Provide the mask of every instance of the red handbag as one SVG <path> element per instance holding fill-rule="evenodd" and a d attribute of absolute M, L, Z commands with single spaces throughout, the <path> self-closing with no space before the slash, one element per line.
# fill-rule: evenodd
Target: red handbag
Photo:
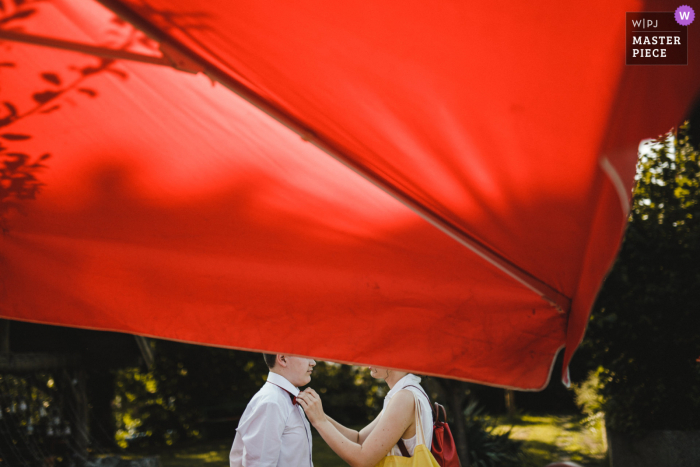
<path fill-rule="evenodd" d="M 457 452 L 456 446 L 447 421 L 445 408 L 441 405 L 435 402 L 433 408 L 433 434 L 431 446 L 431 453 L 441 467 L 461 467 L 460 461 Z M 401 452 L 403 457 L 411 457 L 401 438 L 397 444 Z M 412 385 L 407 386 L 408 387 L 413 387 L 420 390 L 430 403 L 430 399 L 422 389 Z M 440 421 L 440 412 L 442 412 L 443 421 Z"/>
<path fill-rule="evenodd" d="M 444 407 L 436 402 L 434 405 L 435 413 L 433 429 L 433 436 L 431 448 L 431 452 L 441 467 L 461 467 L 454 439 L 446 420 L 446 413 Z M 443 421 L 438 420 L 441 410 L 443 417 Z"/>

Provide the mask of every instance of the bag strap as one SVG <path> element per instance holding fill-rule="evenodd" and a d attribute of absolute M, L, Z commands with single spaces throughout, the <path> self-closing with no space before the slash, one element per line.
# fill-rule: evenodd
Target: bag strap
<path fill-rule="evenodd" d="M 432 407 L 431 404 L 431 400 L 430 398 L 421 387 L 416 386 L 412 385 L 408 385 L 401 389 L 403 389 L 408 387 L 412 387 L 417 389 L 425 396 L 428 401 L 428 406 L 432 408 L 433 421 L 435 422 L 438 418 L 439 415 L 437 407 Z M 436 406 L 440 404 L 434 403 L 436 404 Z M 444 412 L 444 407 L 443 410 Z"/>
<path fill-rule="evenodd" d="M 416 446 L 420 444 L 426 445 L 425 436 L 422 423 L 422 411 L 418 397 L 415 393 L 411 392 L 414 397 L 415 409 L 414 413 L 415 419 L 415 423 L 416 433 L 417 439 Z M 411 457 L 404 443 L 402 438 L 399 438 L 397 445 L 403 457 Z M 424 395 L 426 394 L 422 391 L 421 391 Z"/>
<path fill-rule="evenodd" d="M 440 421 L 440 412 L 442 412 L 443 423 L 447 423 L 447 419 L 445 407 L 435 401 L 431 409 L 432 409 L 433 421 L 434 423 Z M 408 385 L 403 388 L 412 387 L 418 389 L 427 399 L 429 403 L 429 407 L 431 402 L 430 398 L 420 387 L 412 385 Z"/>
<path fill-rule="evenodd" d="M 443 422 L 441 423 L 446 423 L 447 421 L 446 412 L 444 406 L 441 405 L 436 402 L 434 404 L 433 410 L 436 415 L 434 419 L 434 422 L 440 422 L 439 418 L 440 412 L 441 410 L 442 412 L 443 418 Z"/>
<path fill-rule="evenodd" d="M 403 441 L 404 440 L 400 438 L 398 442 L 397 441 L 397 446 L 398 446 L 401 453 L 403 457 L 411 457 Z"/>
<path fill-rule="evenodd" d="M 416 436 L 421 435 L 417 439 L 417 445 L 420 444 L 426 445 L 425 435 L 422 423 L 422 410 L 417 396 L 413 393 L 416 408 L 415 412 L 416 430 Z"/>

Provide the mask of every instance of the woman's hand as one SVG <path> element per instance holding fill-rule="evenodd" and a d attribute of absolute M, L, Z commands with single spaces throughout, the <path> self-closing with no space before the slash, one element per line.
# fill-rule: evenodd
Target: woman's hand
<path fill-rule="evenodd" d="M 322 406 L 322 402 L 319 395 L 311 388 L 307 388 L 296 397 L 297 401 L 303 409 L 309 421 L 312 425 L 316 426 L 320 423 L 327 421 L 327 419 Z"/>

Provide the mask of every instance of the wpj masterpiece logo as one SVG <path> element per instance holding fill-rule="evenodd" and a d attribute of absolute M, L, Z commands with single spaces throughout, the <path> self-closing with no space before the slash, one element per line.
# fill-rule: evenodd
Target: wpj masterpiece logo
<path fill-rule="evenodd" d="M 688 25 L 692 23 L 695 15 L 693 9 L 688 6 L 683 5 L 674 12 L 626 12 L 626 65 L 687 65 L 688 45 Z"/>

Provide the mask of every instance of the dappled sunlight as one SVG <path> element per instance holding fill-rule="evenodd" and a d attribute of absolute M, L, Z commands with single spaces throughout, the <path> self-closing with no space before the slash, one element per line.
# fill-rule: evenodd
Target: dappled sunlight
<path fill-rule="evenodd" d="M 491 418 L 499 424 L 494 431 L 498 433 L 503 433 L 509 430 L 513 439 L 524 441 L 525 458 L 527 467 L 540 467 L 552 462 L 563 461 L 571 461 L 579 463 L 586 467 L 601 467 L 605 465 L 606 453 L 603 424 L 602 420 L 598 420 L 591 424 L 587 423 L 578 415 L 545 415 L 541 416 L 521 415 L 511 420 L 504 416 Z"/>
<path fill-rule="evenodd" d="M 184 452 L 175 454 L 172 458 L 185 461 L 196 461 L 198 465 L 202 463 L 207 464 L 225 462 L 228 460 L 228 447 L 223 450 L 216 450 L 200 453 L 190 453 Z M 171 462 L 171 466 L 176 464 Z"/>

